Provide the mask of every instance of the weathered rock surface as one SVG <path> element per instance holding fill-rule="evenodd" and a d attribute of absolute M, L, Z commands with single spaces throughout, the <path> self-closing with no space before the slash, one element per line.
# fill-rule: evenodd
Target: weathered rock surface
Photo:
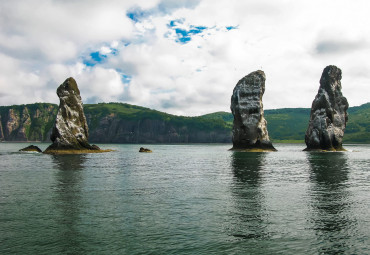
<path fill-rule="evenodd" d="M 249 74 L 240 80 L 235 87 L 231 99 L 231 111 L 234 116 L 233 127 L 233 134 L 232 138 L 233 144 L 233 150 L 241 150 L 272 151 L 276 151 L 269 139 L 267 128 L 267 122 L 264 117 L 262 98 L 265 91 L 265 72 L 259 70 Z"/>
<path fill-rule="evenodd" d="M 44 153 L 53 154 L 57 154 L 75 151 L 81 151 L 86 152 L 99 150 L 98 146 L 91 146 L 88 142 L 88 128 L 85 116 L 83 110 L 83 105 L 78 87 L 76 81 L 71 77 L 66 79 L 64 83 L 59 86 L 57 90 L 57 94 L 60 100 L 59 108 L 50 138 L 53 143 L 46 149 Z"/>
<path fill-rule="evenodd" d="M 5 106 L 0 106 L 0 140 L 7 141 L 49 141 L 52 126 L 55 121 L 57 110 L 57 106 L 55 105 L 43 103 L 38 103 L 34 104 Z"/>
<path fill-rule="evenodd" d="M 348 118 L 347 110 L 349 105 L 346 98 L 342 94 L 341 90 L 342 86 L 341 84 L 342 72 L 338 67 L 331 65 L 324 68 L 320 81 L 320 86 L 317 94 L 312 104 L 310 118 L 307 130 L 305 136 L 305 140 L 307 147 L 305 150 L 324 150 L 339 151 L 344 150 L 342 146 L 342 141 L 344 134 L 344 132 Z"/>
<path fill-rule="evenodd" d="M 31 146 L 28 146 L 24 148 L 19 150 L 19 151 L 26 152 L 37 152 L 41 153 L 42 151 L 40 148 L 34 145 L 29 145 Z"/>
<path fill-rule="evenodd" d="M 16 113 L 14 109 L 9 109 L 8 114 L 7 123 L 6 121 L 5 128 L 5 136 L 10 136 L 10 134 L 14 131 L 19 128 L 20 120 L 20 116 L 17 114 Z"/>

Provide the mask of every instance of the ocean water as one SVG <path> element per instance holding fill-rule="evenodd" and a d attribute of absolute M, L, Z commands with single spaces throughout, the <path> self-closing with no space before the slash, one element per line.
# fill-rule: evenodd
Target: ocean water
<path fill-rule="evenodd" d="M 245 153 L 228 151 L 231 145 L 218 144 L 194 145 L 147 145 L 154 153 L 138 153 L 140 145 L 99 145 L 103 148 L 111 148 L 117 151 L 102 154 L 62 155 L 57 156 L 16 152 L 29 144 L 15 143 L 0 143 L 0 254 L 320 254 L 370 254 L 370 145 L 346 145 L 347 152 L 325 153 L 303 152 L 304 145 L 274 144 L 279 152 L 261 153 Z M 38 144 L 44 150 L 48 144 Z"/>

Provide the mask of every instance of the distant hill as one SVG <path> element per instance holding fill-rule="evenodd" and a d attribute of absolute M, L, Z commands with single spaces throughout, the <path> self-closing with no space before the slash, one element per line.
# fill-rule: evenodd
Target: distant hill
<path fill-rule="evenodd" d="M 98 104 L 85 104 L 84 109 L 89 127 L 89 141 L 97 143 L 216 143 L 231 143 L 231 134 L 233 118 L 232 113 L 218 112 L 196 117 L 186 117 L 173 115 L 143 107 L 122 103 L 100 103 Z M 6 106 L 0 106 L 0 141 L 48 141 L 58 106 L 54 104 L 38 103 L 34 104 Z M 265 110 L 265 117 L 268 123 L 269 135 L 273 142 L 303 142 L 305 133 L 308 123 L 310 112 L 310 108 L 285 108 L 273 110 Z M 344 142 L 349 143 L 370 143 L 370 102 L 361 106 L 349 108 L 349 119 L 345 133 Z"/>

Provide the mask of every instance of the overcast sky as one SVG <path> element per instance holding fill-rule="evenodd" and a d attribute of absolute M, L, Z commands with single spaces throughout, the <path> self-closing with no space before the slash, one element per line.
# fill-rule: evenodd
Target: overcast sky
<path fill-rule="evenodd" d="M 335 65 L 342 69 L 342 91 L 351 106 L 356 106 L 370 101 L 370 2 L 366 0 L 347 1 L 335 0 L 207 0 L 112 0 L 108 1 L 86 0 L 77 1 L 69 0 L 0 0 L 0 105 L 22 104 L 40 102 L 59 103 L 55 90 L 70 75 L 76 79 L 84 103 L 113 102 L 125 102 L 175 114 L 191 116 L 218 111 L 230 111 L 230 98 L 234 87 L 240 79 L 251 72 L 260 69 L 266 73 L 266 89 L 263 101 L 265 109 L 302 107 L 309 108 L 318 90 L 320 77 L 326 65 Z"/>

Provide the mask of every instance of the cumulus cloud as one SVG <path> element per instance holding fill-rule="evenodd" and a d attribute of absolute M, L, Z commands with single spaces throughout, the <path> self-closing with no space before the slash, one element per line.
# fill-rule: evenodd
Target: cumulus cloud
<path fill-rule="evenodd" d="M 285 107 L 309 107 L 317 91 L 322 70 L 329 64 L 337 65 L 343 72 L 343 92 L 352 106 L 368 102 L 370 75 L 368 61 L 370 35 L 366 32 L 370 22 L 367 17 L 368 1 L 360 0 L 355 5 L 345 1 L 315 0 L 307 1 L 231 0 L 227 1 L 195 0 L 189 1 L 157 0 L 97 1 L 20 0 L 16 1 L 1 1 L 0 6 L 0 103 L 4 105 L 37 102 L 58 102 L 55 88 L 70 76 L 76 77 L 85 103 L 121 101 L 181 115 L 197 115 L 217 111 L 229 111 L 231 93 L 237 81 L 249 73 L 258 69 L 264 70 L 267 77 L 264 101 L 265 109 Z"/>

